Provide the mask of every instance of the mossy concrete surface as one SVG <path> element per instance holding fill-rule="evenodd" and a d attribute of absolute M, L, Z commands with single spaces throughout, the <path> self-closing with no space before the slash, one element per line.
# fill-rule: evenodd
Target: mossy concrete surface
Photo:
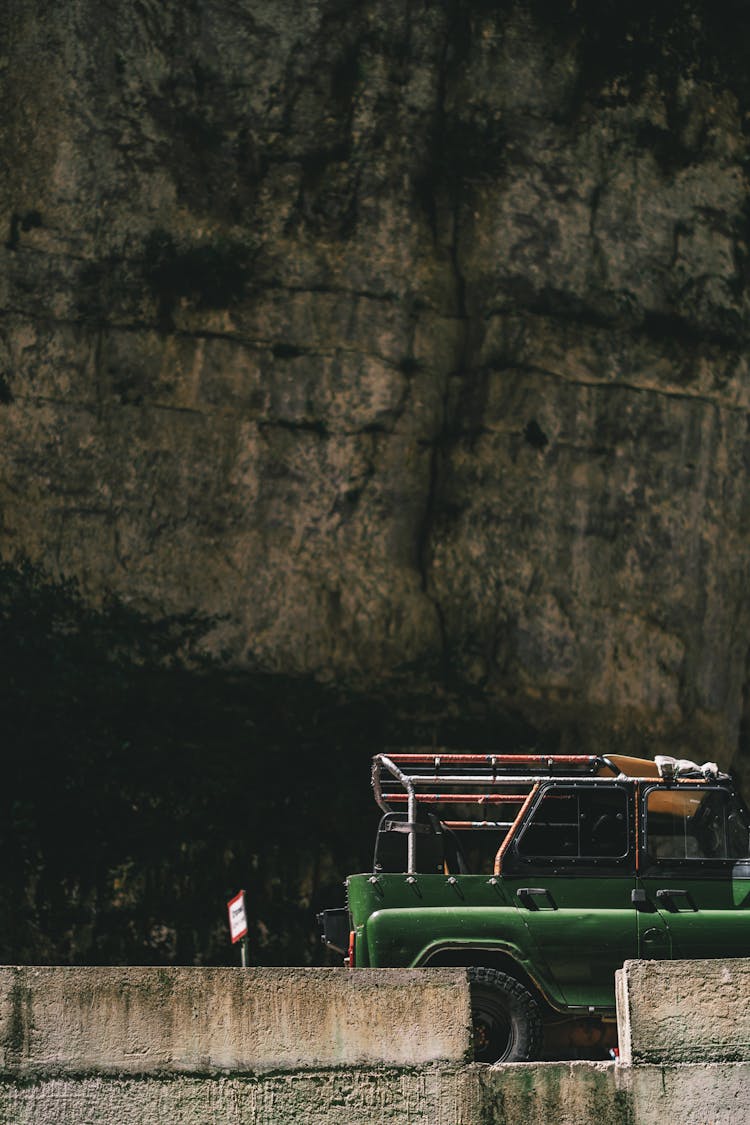
<path fill-rule="evenodd" d="M 71 1076 L 21 1082 L 0 1081 L 0 1125 L 160 1125 L 167 1121 L 190 1125 L 320 1125 L 493 1125 L 577 1125 L 594 1121 L 599 1125 L 661 1125 L 666 1121 L 687 1125 L 734 1125 L 745 1120 L 750 1063 L 629 1067 L 605 1063 L 575 1062 L 569 1063 L 513 1064 L 500 1067 L 439 1065 L 416 1068 L 360 1067 L 244 1075 Z"/>
<path fill-rule="evenodd" d="M 750 1062 L 730 1063 L 716 1063 L 712 1062 L 685 1064 L 671 1063 L 615 1068 L 622 1117 L 613 1119 L 628 1125 L 662 1125 L 667 1121 L 677 1125 L 743 1125 L 749 1118 Z M 731 1023 L 732 1015 L 726 1014 L 725 1020 Z"/>
<path fill-rule="evenodd" d="M 246 1076 L 204 1077 L 193 1076 L 136 1078 L 100 1077 L 51 1079 L 35 1083 L 0 1086 L 0 1122 L 17 1125 L 158 1125 L 168 1121 L 191 1125 L 296 1125 L 303 1120 L 308 1125 L 376 1125 L 407 1122 L 411 1125 L 499 1125 L 542 1122 L 569 1125 L 593 1118 L 600 1125 L 621 1125 L 629 1120 L 615 1094 L 612 1064 L 522 1064 L 495 1070 L 482 1066 L 429 1066 L 418 1068 L 351 1068 Z"/>
<path fill-rule="evenodd" d="M 464 970 L 382 970 L 354 973 L 341 969 L 296 969 L 15 967 L 0 970 L 0 1072 L 26 1078 L 49 1075 L 250 1072 L 372 1065 L 411 1066 L 465 1062 L 470 1049 L 469 993 Z"/>

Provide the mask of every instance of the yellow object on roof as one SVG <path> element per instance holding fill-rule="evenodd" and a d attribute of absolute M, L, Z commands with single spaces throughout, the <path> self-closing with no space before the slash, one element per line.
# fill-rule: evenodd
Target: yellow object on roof
<path fill-rule="evenodd" d="M 691 819 L 703 802 L 706 792 L 671 788 L 652 791 L 647 798 L 650 813 L 658 812 L 681 817 L 687 820 Z M 607 755 L 607 761 L 617 770 L 629 777 L 662 780 L 662 775 L 656 761 L 619 755 Z M 701 783 L 705 778 L 689 778 L 690 781 Z"/>
<path fill-rule="evenodd" d="M 618 770 L 627 776 L 636 777 L 659 778 L 660 774 L 656 762 L 651 760 L 620 755 L 608 755 L 607 760 Z"/>

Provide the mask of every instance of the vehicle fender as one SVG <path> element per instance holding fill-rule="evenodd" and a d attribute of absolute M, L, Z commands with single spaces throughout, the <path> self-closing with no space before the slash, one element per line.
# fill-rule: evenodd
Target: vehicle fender
<path fill-rule="evenodd" d="M 553 1008 L 560 1011 L 568 1010 L 565 1000 L 555 982 L 536 958 L 532 962 L 517 945 L 502 941 L 477 943 L 470 941 L 434 942 L 424 948 L 413 967 L 466 967 L 477 966 L 499 969 L 518 980 Z"/>
<path fill-rule="evenodd" d="M 364 927 L 370 965 L 374 967 L 417 967 L 431 963 L 439 956 L 442 964 L 486 964 L 491 967 L 504 957 L 518 966 L 518 976 L 531 981 L 538 992 L 554 1006 L 564 1006 L 563 998 L 540 964 L 528 929 L 516 908 L 501 905 L 482 908 L 416 906 L 377 910 L 370 915 Z M 486 951 L 491 960 L 477 960 L 475 956 L 479 950 Z M 470 956 L 468 962 L 462 954 Z"/>

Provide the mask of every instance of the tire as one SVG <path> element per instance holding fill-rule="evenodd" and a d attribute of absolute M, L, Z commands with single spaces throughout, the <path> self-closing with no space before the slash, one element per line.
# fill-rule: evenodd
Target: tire
<path fill-rule="evenodd" d="M 470 987 L 475 1061 L 486 1063 L 528 1061 L 536 1059 L 541 1051 L 543 1034 L 541 1014 L 536 1000 L 521 983 L 503 972 L 490 968 L 472 967 L 467 970 Z"/>

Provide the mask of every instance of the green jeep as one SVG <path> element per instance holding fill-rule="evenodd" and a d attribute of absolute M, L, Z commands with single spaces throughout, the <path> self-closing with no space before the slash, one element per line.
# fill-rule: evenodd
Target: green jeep
<path fill-rule="evenodd" d="M 652 761 L 618 756 L 465 754 L 432 752 L 379 754 L 373 760 L 372 785 L 383 815 L 377 831 L 373 871 L 347 878 L 347 908 L 320 913 L 323 941 L 353 967 L 466 966 L 471 984 L 475 1058 L 487 1062 L 606 1055 L 616 1044 L 614 972 L 627 959 L 735 957 L 750 953 L 750 854 L 747 812 L 730 778 L 715 768 L 663 757 Z"/>

